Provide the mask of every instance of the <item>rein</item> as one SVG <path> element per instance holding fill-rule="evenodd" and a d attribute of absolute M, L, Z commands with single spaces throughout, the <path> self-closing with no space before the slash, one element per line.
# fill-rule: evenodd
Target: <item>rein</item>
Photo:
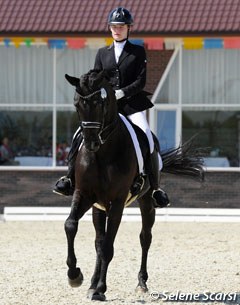
<path fill-rule="evenodd" d="M 117 126 L 117 122 L 119 121 L 119 117 L 117 116 L 115 120 L 109 124 L 105 126 L 104 116 L 102 122 L 92 121 L 81 121 L 80 119 L 80 126 L 84 129 L 99 129 L 98 137 L 101 144 L 104 144 L 107 140 L 115 131 Z M 98 94 L 101 93 L 101 103 L 103 111 L 104 109 L 104 102 L 107 97 L 107 93 L 105 89 L 103 88 L 102 88 L 86 96 L 84 96 L 80 95 L 76 90 L 75 92 L 74 101 L 79 101 L 79 99 L 82 99 L 84 103 L 85 103 L 93 97 Z M 76 105 L 78 103 L 74 103 L 76 107 Z"/>

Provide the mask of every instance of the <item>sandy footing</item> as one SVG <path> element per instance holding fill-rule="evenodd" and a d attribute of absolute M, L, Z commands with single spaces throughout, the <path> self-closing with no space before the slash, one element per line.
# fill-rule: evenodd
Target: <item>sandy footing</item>
<path fill-rule="evenodd" d="M 190 304 L 240 304 L 240 223 L 155 223 L 152 244 L 149 254 L 148 269 L 149 278 L 148 283 L 149 292 L 143 295 L 135 292 L 140 262 L 141 253 L 138 235 L 142 224 L 138 222 L 122 222 L 115 243 L 115 253 L 114 258 L 110 265 L 108 275 L 108 288 L 106 295 L 108 304 L 167 304 L 170 300 L 175 303 L 177 299 L 183 301 L 179 304 L 187 304 L 191 299 L 197 301 Z M 0 305 L 7 305 L 84 305 L 94 303 L 86 297 L 95 263 L 94 230 L 91 222 L 80 222 L 78 234 L 76 238 L 76 253 L 78 261 L 84 276 L 84 282 L 80 288 L 72 288 L 68 285 L 66 259 L 67 248 L 63 222 L 0 222 Z M 162 299 L 157 298 L 162 293 Z"/>

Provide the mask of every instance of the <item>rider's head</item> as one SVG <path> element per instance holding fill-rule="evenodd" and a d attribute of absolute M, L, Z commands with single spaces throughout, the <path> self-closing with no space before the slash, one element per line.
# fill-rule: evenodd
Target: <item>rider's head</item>
<path fill-rule="evenodd" d="M 118 7 L 110 12 L 108 19 L 108 23 L 112 36 L 115 41 L 123 41 L 128 39 L 130 28 L 133 23 L 133 19 L 131 13 L 126 9 L 122 7 Z"/>

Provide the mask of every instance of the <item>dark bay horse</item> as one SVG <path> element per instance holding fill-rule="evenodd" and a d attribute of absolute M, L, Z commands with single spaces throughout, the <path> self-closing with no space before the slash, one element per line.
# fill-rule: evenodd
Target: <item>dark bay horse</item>
<path fill-rule="evenodd" d="M 114 255 L 114 242 L 121 220 L 125 203 L 129 194 L 130 189 L 138 173 L 138 165 L 134 147 L 128 130 L 119 116 L 114 91 L 108 82 L 104 71 L 99 72 L 92 70 L 84 75 L 80 79 L 66 75 L 66 79 L 76 88 L 74 102 L 77 111 L 82 129 L 83 141 L 79 149 L 75 167 L 75 190 L 73 196 L 70 214 L 65 223 L 65 228 L 68 244 L 68 254 L 67 259 L 69 284 L 74 287 L 81 286 L 83 279 L 82 271 L 77 266 L 77 262 L 74 250 L 74 241 L 78 228 L 79 219 L 92 207 L 93 222 L 96 233 L 95 246 L 97 255 L 95 268 L 88 293 L 88 297 L 93 300 L 105 300 L 105 293 L 107 289 L 106 280 L 108 266 Z M 142 251 L 142 257 L 138 279 L 137 289 L 146 292 L 148 275 L 147 270 L 147 258 L 152 238 L 152 229 L 155 219 L 155 211 L 149 183 L 146 183 L 138 197 L 142 218 L 142 227 L 140 235 L 140 240 Z M 163 155 L 164 170 L 171 173 L 200 177 L 203 173 L 200 158 L 187 155 L 188 146 L 182 147 L 172 150 Z M 98 207 L 93 205 L 98 202 Z"/>

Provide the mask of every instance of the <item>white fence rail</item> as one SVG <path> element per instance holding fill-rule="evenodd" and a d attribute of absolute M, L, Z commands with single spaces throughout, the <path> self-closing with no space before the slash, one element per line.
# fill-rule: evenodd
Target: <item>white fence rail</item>
<path fill-rule="evenodd" d="M 161 209 L 156 209 L 156 221 L 169 222 L 240 222 L 240 209 L 225 209 L 181 208 L 165 208 Z M 71 208 L 65 207 L 5 207 L 3 215 L 0 215 L 0 220 L 5 221 L 63 221 L 67 218 Z M 141 216 L 139 208 L 133 208 L 125 208 L 124 211 L 122 221 L 141 221 Z M 90 209 L 82 218 L 83 221 L 92 221 L 92 213 Z"/>

